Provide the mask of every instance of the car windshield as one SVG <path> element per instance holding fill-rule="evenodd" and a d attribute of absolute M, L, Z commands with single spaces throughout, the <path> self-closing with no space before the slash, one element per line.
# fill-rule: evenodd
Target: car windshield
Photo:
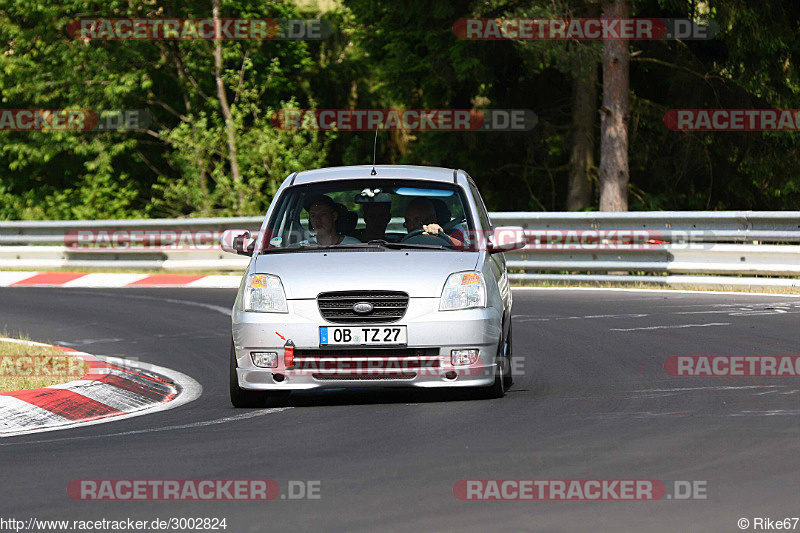
<path fill-rule="evenodd" d="M 265 253 L 274 252 L 306 251 L 346 247 L 350 248 L 383 247 L 389 249 L 443 249 L 457 251 L 473 251 L 474 245 L 468 237 L 474 228 L 462 190 L 455 185 L 426 181 L 394 180 L 367 180 L 363 179 L 299 185 L 286 189 L 276 201 L 261 250 Z"/>

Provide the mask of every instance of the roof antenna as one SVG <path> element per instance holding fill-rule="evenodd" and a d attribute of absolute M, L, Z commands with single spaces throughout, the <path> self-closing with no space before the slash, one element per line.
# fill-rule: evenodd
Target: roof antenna
<path fill-rule="evenodd" d="M 379 124 L 377 124 L 376 127 L 374 142 L 373 151 L 373 167 L 371 171 L 370 175 L 375 176 L 377 173 L 375 168 L 376 158 L 376 150 Z"/>

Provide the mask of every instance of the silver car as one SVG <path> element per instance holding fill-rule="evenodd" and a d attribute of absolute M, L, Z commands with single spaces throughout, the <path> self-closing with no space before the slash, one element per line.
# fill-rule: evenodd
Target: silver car
<path fill-rule="evenodd" d="M 472 387 L 482 397 L 502 397 L 511 382 L 512 299 L 503 252 L 525 246 L 522 227 L 493 228 L 475 183 L 464 170 L 415 166 L 376 166 L 327 168 L 293 173 L 285 180 L 272 201 L 258 235 L 230 229 L 222 237 L 224 250 L 252 256 L 233 306 L 230 363 L 230 394 L 234 407 L 260 407 L 267 399 L 298 390 L 352 387 Z"/>

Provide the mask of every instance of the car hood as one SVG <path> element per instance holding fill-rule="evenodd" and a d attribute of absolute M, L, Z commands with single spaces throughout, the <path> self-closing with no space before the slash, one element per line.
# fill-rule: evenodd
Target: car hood
<path fill-rule="evenodd" d="M 254 272 L 280 276 L 288 299 L 313 299 L 321 292 L 359 290 L 390 290 L 407 292 L 410 297 L 439 297 L 448 275 L 455 272 L 475 269 L 479 253 L 472 252 L 400 250 L 370 251 L 341 251 L 260 254 L 256 259 Z"/>

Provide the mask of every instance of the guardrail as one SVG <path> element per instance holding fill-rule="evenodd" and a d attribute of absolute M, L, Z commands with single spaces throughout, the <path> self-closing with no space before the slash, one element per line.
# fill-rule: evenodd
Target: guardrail
<path fill-rule="evenodd" d="M 768 212 L 735 211 L 731 212 L 519 213 L 493 213 L 493 224 L 523 226 L 531 243 L 525 250 L 508 254 L 509 268 L 523 271 L 509 275 L 513 280 L 542 281 L 609 281 L 677 285 L 714 286 L 800 286 L 800 212 Z M 626 237 L 620 245 L 620 231 L 625 232 Z"/>
<path fill-rule="evenodd" d="M 530 243 L 524 250 L 507 253 L 512 280 L 560 281 L 564 280 L 633 282 L 663 284 L 780 286 L 800 286 L 800 212 L 767 212 L 734 211 L 730 212 L 696 212 L 556 213 L 500 212 L 491 214 L 493 224 L 500 226 L 523 226 Z M 224 253 L 213 242 L 225 228 L 258 230 L 264 217 L 70 221 L 18 221 L 0 222 L 0 269 L 108 269 L 241 271 L 250 259 Z M 166 245 L 149 249 L 86 249 L 66 245 L 70 236 L 82 230 L 116 231 L 163 232 L 208 232 L 207 246 L 198 250 Z"/>
<path fill-rule="evenodd" d="M 215 231 L 220 232 L 226 229 L 238 229 L 259 230 L 264 217 L 195 218 L 161 219 L 84 220 L 78 221 L 0 221 L 0 245 L 18 245 L 41 244 L 57 245 L 64 244 L 67 234 L 74 231 L 103 229 L 112 230 L 132 230 L 151 231 L 174 230 Z"/>

